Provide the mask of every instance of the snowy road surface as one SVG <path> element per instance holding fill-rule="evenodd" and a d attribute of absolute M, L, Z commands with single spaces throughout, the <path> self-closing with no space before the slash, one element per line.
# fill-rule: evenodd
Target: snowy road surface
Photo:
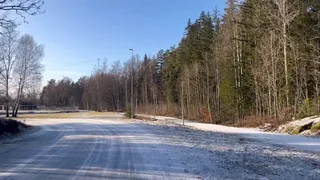
<path fill-rule="evenodd" d="M 154 122 L 129 121 L 114 117 L 106 119 L 65 119 L 31 120 L 26 123 L 43 126 L 41 130 L 22 139 L 11 140 L 0 143 L 0 179 L 37 179 L 41 180 L 50 179 L 68 179 L 72 180 L 87 179 L 185 179 L 318 179 L 320 175 L 320 154 L 315 152 L 299 150 L 248 137 L 241 134 L 202 131 L 185 128 L 178 125 Z"/>

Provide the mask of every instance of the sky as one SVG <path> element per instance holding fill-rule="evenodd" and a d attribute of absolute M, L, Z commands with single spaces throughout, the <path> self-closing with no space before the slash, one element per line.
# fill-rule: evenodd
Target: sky
<path fill-rule="evenodd" d="M 161 49 L 165 50 L 173 46 L 178 44 L 182 37 L 189 18 L 193 21 L 198 18 L 202 10 L 212 12 L 216 6 L 222 13 L 226 3 L 225 0 L 45 0 L 43 8 L 46 12 L 40 15 L 27 17 L 28 23 L 22 23 L 18 28 L 21 34 L 27 33 L 32 35 L 38 43 L 45 45 L 45 55 L 43 61 L 45 68 L 43 82 L 44 86 L 50 78 L 59 79 L 65 76 L 77 81 L 81 76 L 90 75 L 98 63 L 98 59 L 106 59 L 109 66 L 116 60 L 123 62 L 131 58 L 130 48 L 134 49 L 134 53 L 142 57 L 145 55 L 155 54 Z"/>

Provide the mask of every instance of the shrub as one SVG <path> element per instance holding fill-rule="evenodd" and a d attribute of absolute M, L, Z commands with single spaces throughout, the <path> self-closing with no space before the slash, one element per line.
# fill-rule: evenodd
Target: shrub
<path fill-rule="evenodd" d="M 290 126 L 288 127 L 287 127 L 285 132 L 287 133 L 291 133 L 294 129 L 294 126 Z"/>
<path fill-rule="evenodd" d="M 314 132 L 316 132 L 320 130 L 320 122 L 317 123 L 311 127 L 311 131 Z"/>
<path fill-rule="evenodd" d="M 4 134 L 5 133 L 12 134 L 16 134 L 20 132 L 21 130 L 21 128 L 26 128 L 30 127 L 22 123 L 15 120 L 7 119 L 0 119 L 0 135 Z"/>
<path fill-rule="evenodd" d="M 278 126 L 286 123 L 290 121 L 292 121 L 292 119 L 294 115 L 294 108 L 292 107 L 287 107 L 283 109 L 282 109 L 279 114 L 279 117 L 278 118 L 273 120 L 272 123 L 273 125 L 277 127 Z"/>
<path fill-rule="evenodd" d="M 303 101 L 303 102 L 299 109 L 298 116 L 298 118 L 303 118 L 317 114 L 316 113 L 316 108 L 315 104 L 311 99 L 307 98 Z"/>
<path fill-rule="evenodd" d="M 209 108 L 202 108 L 201 113 L 201 118 L 203 122 L 208 122 L 212 123 L 215 122 L 214 119 L 214 115 L 211 111 L 211 114 L 208 109 Z M 211 119 L 212 117 L 212 121 Z"/>

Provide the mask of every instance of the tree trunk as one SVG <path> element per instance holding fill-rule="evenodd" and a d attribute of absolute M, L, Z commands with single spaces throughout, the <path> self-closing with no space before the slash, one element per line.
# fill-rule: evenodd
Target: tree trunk
<path fill-rule="evenodd" d="M 210 121 L 211 123 L 213 122 L 212 117 L 210 105 L 210 86 L 209 73 L 209 69 L 208 60 L 207 58 L 206 69 L 207 73 L 206 74 L 207 78 L 206 76 L 207 90 L 207 106 L 209 114 Z"/>
<path fill-rule="evenodd" d="M 286 24 L 284 21 L 283 26 L 283 52 L 284 58 L 285 74 L 285 89 L 286 101 L 286 105 L 288 108 L 290 104 L 289 97 L 289 82 L 288 77 L 289 79 L 288 70 L 287 53 L 287 37 L 286 28 Z M 284 7 L 282 8 L 285 8 L 285 4 L 284 2 Z"/>
<path fill-rule="evenodd" d="M 9 78 L 7 75 L 6 84 L 6 101 L 5 99 L 6 107 L 6 117 L 9 117 Z"/>

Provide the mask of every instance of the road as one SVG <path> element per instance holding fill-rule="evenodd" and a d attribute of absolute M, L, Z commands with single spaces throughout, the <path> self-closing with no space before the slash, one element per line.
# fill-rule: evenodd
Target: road
<path fill-rule="evenodd" d="M 105 119 L 63 119 L 31 120 L 26 123 L 43 127 L 39 131 L 25 137 L 25 138 L 9 141 L 0 145 L 0 179 L 10 180 L 15 179 L 41 180 L 50 179 L 68 179 L 72 180 L 85 179 L 91 180 L 96 179 L 265 179 L 317 179 L 320 174 L 320 158 L 319 154 L 301 151 L 250 139 L 245 138 L 240 135 L 234 134 L 213 133 L 189 129 L 178 126 L 171 125 L 124 120 L 117 117 L 112 117 Z"/>

